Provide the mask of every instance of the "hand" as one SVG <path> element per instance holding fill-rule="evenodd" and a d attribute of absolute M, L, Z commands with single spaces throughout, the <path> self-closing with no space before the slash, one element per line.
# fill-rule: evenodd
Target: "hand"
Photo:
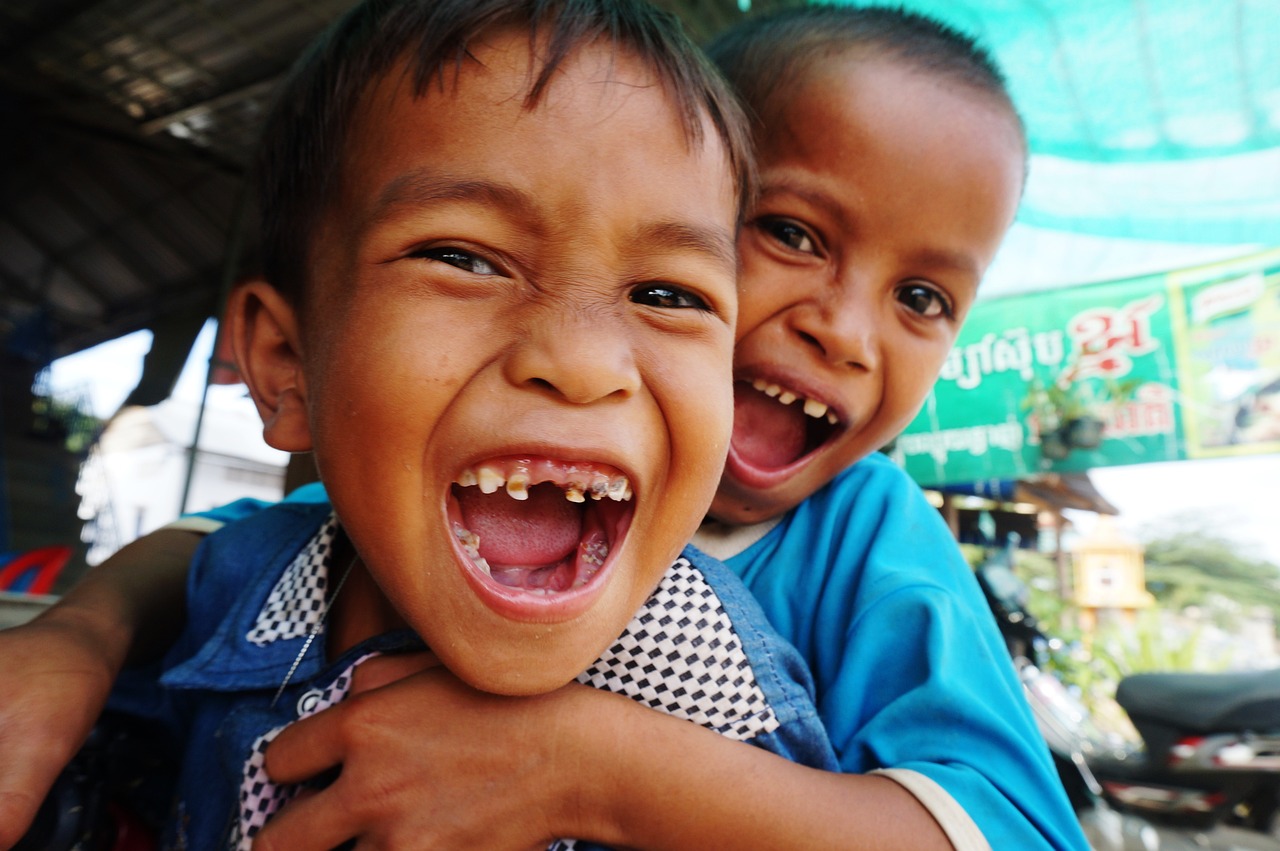
<path fill-rule="evenodd" d="M 297 783 L 341 763 L 342 773 L 329 788 L 297 799 L 278 813 L 257 836 L 254 849 L 327 849 L 357 837 L 359 849 L 444 848 L 543 849 L 577 820 L 564 810 L 576 797 L 563 792 L 557 777 L 582 778 L 580 752 L 574 749 L 574 730 L 590 727 L 583 698 L 602 694 L 574 684 L 547 695 L 525 698 L 502 697 L 475 691 L 441 667 L 421 668 L 439 663 L 420 657 L 378 657 L 357 671 L 355 689 L 371 689 L 288 727 L 267 749 L 267 770 L 276 782 Z M 421 672 L 392 683 L 412 670 Z"/>
<path fill-rule="evenodd" d="M 10 848 L 23 836 L 57 777 L 85 741 L 106 702 L 118 665 L 103 654 L 102 644 L 95 633 L 67 618 L 43 617 L 28 624 L 0 631 L 0 740 L 0 848 Z"/>

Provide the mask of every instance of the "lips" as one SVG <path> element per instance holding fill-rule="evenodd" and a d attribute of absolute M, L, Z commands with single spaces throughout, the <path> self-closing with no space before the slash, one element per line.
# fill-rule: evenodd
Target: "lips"
<path fill-rule="evenodd" d="M 635 507 L 630 479 L 620 471 L 606 464 L 524 456 L 509 456 L 485 460 L 461 472 L 453 485 L 447 501 L 448 526 L 472 584 L 485 601 L 505 615 L 519 619 L 542 617 L 549 609 L 585 607 L 602 581 L 630 526 Z"/>

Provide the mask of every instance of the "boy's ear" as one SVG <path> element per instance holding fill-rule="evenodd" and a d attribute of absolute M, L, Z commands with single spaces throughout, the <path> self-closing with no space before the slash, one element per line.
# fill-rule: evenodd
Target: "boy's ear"
<path fill-rule="evenodd" d="M 306 402 L 306 388 L 299 342 L 299 320 L 296 310 L 277 290 L 263 280 L 254 278 L 241 283 L 230 294 L 225 314 L 227 327 L 237 364 L 264 424 L 264 439 L 272 447 L 289 452 L 305 452 L 312 449 Z"/>

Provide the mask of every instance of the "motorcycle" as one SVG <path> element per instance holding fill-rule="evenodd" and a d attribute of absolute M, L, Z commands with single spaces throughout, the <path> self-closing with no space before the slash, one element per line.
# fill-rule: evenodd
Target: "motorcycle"
<path fill-rule="evenodd" d="M 1280 671 L 1209 674 L 1139 674 L 1122 679 L 1115 699 L 1132 724 L 1132 731 L 1106 724 L 1045 667 L 1051 652 L 1062 648 L 1062 641 L 1046 634 L 1027 608 L 1028 587 L 1012 570 L 1016 539 L 990 553 L 975 573 L 1008 646 L 1033 711 L 1069 797 L 1094 848 L 1107 851 L 1173 851 L 1204 848 L 1243 851 L 1280 851 L 1280 841 L 1271 835 L 1280 798 Z"/>

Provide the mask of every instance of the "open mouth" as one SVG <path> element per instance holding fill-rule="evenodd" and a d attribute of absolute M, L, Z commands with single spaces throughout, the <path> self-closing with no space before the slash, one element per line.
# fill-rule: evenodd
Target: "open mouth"
<path fill-rule="evenodd" d="M 780 471 L 793 465 L 812 454 L 832 440 L 843 430 L 840 416 L 824 402 L 806 398 L 789 389 L 762 379 L 751 382 L 740 381 L 735 383 L 735 405 L 732 447 L 736 460 L 761 472 Z"/>
<path fill-rule="evenodd" d="M 476 570 L 504 588 L 538 596 L 561 595 L 587 586 L 607 565 L 611 554 L 619 547 L 629 527 L 634 510 L 630 479 L 617 469 L 601 464 L 515 456 L 487 460 L 463 471 L 452 486 L 447 519 L 460 548 Z"/>

